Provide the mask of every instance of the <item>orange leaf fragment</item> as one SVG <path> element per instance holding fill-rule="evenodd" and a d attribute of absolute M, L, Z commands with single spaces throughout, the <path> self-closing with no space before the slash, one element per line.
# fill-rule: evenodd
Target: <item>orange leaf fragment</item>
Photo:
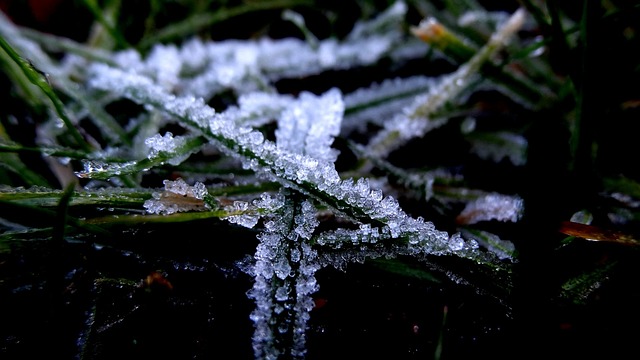
<path fill-rule="evenodd" d="M 564 234 L 583 238 L 590 241 L 602 241 L 618 243 L 629 245 L 640 245 L 640 242 L 632 236 L 623 232 L 618 231 L 574 222 L 566 221 L 563 221 L 560 226 L 559 231 Z"/>

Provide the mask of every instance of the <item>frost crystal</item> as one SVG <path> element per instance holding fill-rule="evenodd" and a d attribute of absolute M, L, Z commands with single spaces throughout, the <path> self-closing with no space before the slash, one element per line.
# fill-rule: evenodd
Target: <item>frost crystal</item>
<path fill-rule="evenodd" d="M 372 64 L 384 56 L 390 54 L 403 43 L 402 39 L 405 35 L 401 23 L 408 9 L 404 2 L 398 1 L 384 13 L 371 20 L 358 22 L 348 37 L 343 41 L 331 38 L 312 44 L 295 38 L 275 39 L 264 38 L 253 40 L 229 40 L 217 42 L 203 42 L 196 38 L 187 41 L 180 47 L 158 44 L 153 47 L 146 59 L 141 59 L 139 54 L 132 50 L 125 50 L 114 55 L 114 62 L 121 68 L 151 78 L 165 90 L 183 96 L 189 95 L 198 98 L 209 99 L 216 94 L 229 89 L 241 95 L 264 89 L 268 83 L 281 78 L 305 76 L 331 69 L 344 69 L 356 66 Z M 189 73 L 190 77 L 179 77 L 183 73 Z"/>
<path fill-rule="evenodd" d="M 319 97 L 307 92 L 303 92 L 297 101 L 290 105 L 282 114 L 278 122 L 278 127 L 276 131 L 277 147 L 282 149 L 307 155 L 320 160 L 335 162 L 338 153 L 330 147 L 334 137 L 339 134 L 344 107 L 340 91 L 334 88 Z"/>
<path fill-rule="evenodd" d="M 469 202 L 458 216 L 458 223 L 471 224 L 483 221 L 493 220 L 504 221 L 510 221 L 515 222 L 519 220 L 522 214 L 524 207 L 523 200 L 516 196 L 509 196 L 495 193 L 491 193 L 480 197 L 473 201 Z"/>
<path fill-rule="evenodd" d="M 412 239 L 418 237 L 416 241 L 421 247 L 420 252 L 446 253 L 451 252 L 431 224 L 421 219 L 414 219 L 404 213 L 394 198 L 388 196 L 381 199 L 379 192 L 371 189 L 367 181 L 363 179 L 356 182 L 350 179 L 342 180 L 331 161 L 324 160 L 329 152 L 327 147 L 334 132 L 334 125 L 314 129 L 312 125 L 304 132 L 311 141 L 323 144 L 325 149 L 312 149 L 305 146 L 304 150 L 324 158 L 319 159 L 298 152 L 303 144 L 291 141 L 279 146 L 267 140 L 260 142 L 261 135 L 247 127 L 238 126 L 234 118 L 235 113 L 217 113 L 201 101 L 196 101 L 192 98 L 177 97 L 168 93 L 147 78 L 137 74 L 132 74 L 103 65 L 93 65 L 91 85 L 101 89 L 113 91 L 147 105 L 152 105 L 179 119 L 185 126 L 199 130 L 224 152 L 243 161 L 244 167 L 273 177 L 285 185 L 326 204 L 338 213 L 359 221 L 381 221 L 384 225 L 380 231 L 382 237 L 394 239 L 404 237 Z M 329 105 L 331 110 L 325 115 L 318 115 L 322 119 L 326 118 L 337 123 L 341 118 L 342 103 L 338 91 L 331 91 L 321 97 L 320 103 Z M 296 147 L 297 152 L 291 151 L 287 147 Z M 289 134 L 299 134 L 293 128 Z M 464 248 L 458 255 L 465 256 Z M 296 108 L 299 104 L 293 107 L 294 114 Z"/>
<path fill-rule="evenodd" d="M 232 205 L 224 207 L 224 210 L 234 215 L 227 216 L 225 219 L 232 223 L 234 223 L 249 228 L 253 228 L 264 215 L 273 213 L 282 207 L 285 199 L 281 196 L 273 198 L 266 193 L 261 195 L 261 199 L 255 199 L 250 203 L 243 201 L 234 201 Z"/>
<path fill-rule="evenodd" d="M 381 33 L 397 30 L 397 24 L 399 24 L 403 21 L 408 9 L 407 4 L 403 1 L 395 1 L 392 5 L 375 19 L 365 22 L 357 22 L 352 31 L 348 36 L 348 40 L 355 40 L 375 35 Z"/>
<path fill-rule="evenodd" d="M 469 87 L 477 83 L 479 79 L 479 69 L 485 62 L 490 61 L 492 56 L 505 46 L 512 35 L 523 25 L 525 18 L 524 10 L 518 9 L 491 37 L 488 43 L 484 46 L 466 63 L 460 66 L 455 72 L 441 77 L 436 85 L 431 88 L 428 93 L 416 97 L 414 103 L 390 121 L 385 123 L 385 128 L 368 143 L 368 151 L 377 157 L 384 157 L 411 138 L 416 137 L 421 137 L 429 131 L 443 124 L 444 119 L 432 118 L 435 113 L 445 104 L 460 95 Z"/>
<path fill-rule="evenodd" d="M 173 138 L 172 132 L 167 132 L 163 137 L 158 134 L 145 140 L 145 145 L 149 147 L 150 150 L 148 156 L 149 159 L 153 159 L 161 153 L 165 153 L 170 156 L 167 160 L 168 163 L 172 165 L 178 165 L 189 157 L 190 153 L 180 153 L 176 151 L 187 143 L 183 136 Z"/>
<path fill-rule="evenodd" d="M 456 251 L 463 249 L 465 243 L 463 238 L 458 234 L 453 234 L 449 240 L 449 241 L 448 245 L 451 250 Z"/>
<path fill-rule="evenodd" d="M 497 132 L 488 137 L 475 137 L 471 139 L 472 143 L 472 151 L 482 158 L 498 162 L 506 158 L 513 164 L 518 166 L 525 165 L 527 148 L 528 144 L 526 139 L 522 135 L 506 132 Z"/>
<path fill-rule="evenodd" d="M 274 359 L 283 357 L 296 359 L 305 357 L 305 336 L 309 312 L 315 306 L 311 296 L 318 288 L 314 273 L 319 269 L 316 252 L 307 242 L 317 224 L 315 208 L 308 200 L 299 205 L 288 199 L 285 205 L 265 225 L 265 231 L 258 236 L 260 241 L 255 254 L 256 262 L 254 267 L 255 283 L 248 295 L 255 300 L 256 306 L 250 317 L 255 324 L 253 347 L 256 358 Z M 270 320 L 275 318 L 280 320 L 276 323 Z M 293 229 L 288 226 L 293 223 Z M 276 336 L 280 341 L 275 340 Z"/>
<path fill-rule="evenodd" d="M 496 255 L 500 260 L 509 259 L 513 260 L 515 257 L 515 246 L 512 242 L 505 240 L 494 234 L 480 230 L 469 231 L 471 230 L 463 230 L 462 233 L 465 238 L 472 239 L 468 241 L 476 241 L 483 246 Z"/>
<path fill-rule="evenodd" d="M 174 181 L 166 180 L 163 181 L 165 188 L 163 192 L 154 192 L 152 195 L 153 198 L 145 201 L 143 205 L 147 212 L 153 214 L 160 214 L 169 215 L 177 212 L 196 211 L 201 211 L 206 210 L 206 206 L 203 200 L 209 193 L 203 183 L 197 183 L 193 186 L 188 185 L 183 179 L 178 179 Z"/>
<path fill-rule="evenodd" d="M 280 116 L 283 111 L 295 101 L 294 96 L 276 94 L 261 92 L 253 92 L 241 95 L 238 100 L 238 106 L 226 111 L 230 113 L 235 111 L 238 113 L 233 116 L 237 119 L 235 121 L 242 125 L 260 126 L 266 123 L 273 121 Z"/>
<path fill-rule="evenodd" d="M 346 135 L 357 128 L 364 131 L 366 128 L 366 122 L 371 122 L 383 127 L 385 121 L 402 111 L 402 108 L 410 105 L 414 100 L 415 96 L 426 91 L 436 83 L 436 79 L 423 76 L 412 76 L 414 77 L 389 79 L 379 83 L 373 84 L 367 88 L 361 88 L 345 95 L 344 98 L 345 107 L 348 113 L 345 117 L 341 131 Z M 378 106 L 374 105 L 379 103 L 383 105 Z"/>

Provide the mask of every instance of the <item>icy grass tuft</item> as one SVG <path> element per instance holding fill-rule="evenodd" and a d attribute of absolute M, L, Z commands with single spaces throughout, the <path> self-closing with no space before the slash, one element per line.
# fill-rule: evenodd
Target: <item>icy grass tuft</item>
<path fill-rule="evenodd" d="M 406 3 L 398 1 L 375 21 L 358 24 L 345 40 L 325 39 L 313 46 L 296 39 L 209 42 L 193 39 L 180 47 L 157 45 L 145 60 L 130 52 L 121 52 L 115 59 L 118 67 L 94 63 L 89 69 L 89 88 L 134 100 L 150 111 L 160 111 L 222 152 L 240 161 L 243 167 L 285 185 L 277 196 L 265 195 L 254 201 L 236 201 L 225 207 L 227 221 L 251 228 L 263 220 L 252 270 L 256 282 L 248 294 L 257 304 L 250 317 L 255 325 L 253 344 L 256 359 L 303 358 L 306 326 L 313 303 L 310 295 L 318 289 L 314 273 L 323 266 L 342 268 L 349 262 L 362 262 L 367 258 L 409 255 L 421 258 L 433 255 L 456 255 L 480 262 L 492 262 L 495 255 L 481 252 L 477 240 L 437 230 L 432 222 L 408 216 L 393 196 L 386 195 L 365 177 L 343 179 L 334 166 L 338 153 L 332 146 L 335 137 L 367 116 L 374 117 L 373 112 L 350 115 L 351 124 L 343 125 L 346 110 L 381 101 L 397 101 L 395 115 L 376 119 L 383 129 L 364 149 L 368 156 L 384 159 L 389 152 L 411 139 L 444 124 L 446 120 L 432 117 L 442 106 L 474 83 L 480 66 L 502 47 L 523 21 L 521 11 L 510 18 L 476 57 L 453 73 L 437 79 L 418 77 L 383 82 L 345 96 L 337 88 L 318 95 L 303 91 L 297 96 L 276 94 L 268 84 L 277 79 L 315 74 L 327 69 L 338 69 L 371 64 L 392 52 L 402 34 L 397 25 L 406 12 Z M 165 214 L 205 207 L 201 185 L 190 186 L 183 182 L 165 182 L 165 189 L 144 204 L 149 213 Z M 461 215 L 469 223 L 490 219 L 516 221 L 522 208 L 520 200 L 492 194 L 470 203 Z M 184 139 L 165 133 L 146 138 L 150 160 L 161 153 L 174 154 Z M 318 232 L 317 208 L 320 204 L 354 223 L 354 227 Z M 238 102 L 219 113 L 207 105 L 208 98 L 229 88 L 239 95 Z M 272 121 L 276 123 L 275 142 L 254 128 Z M 181 73 L 193 74 L 187 78 L 179 77 Z"/>
<path fill-rule="evenodd" d="M 306 352 L 306 335 L 307 325 L 314 303 L 311 295 L 319 289 L 314 275 L 320 267 L 317 257 L 317 253 L 308 243 L 318 223 L 315 206 L 309 201 L 297 202 L 286 196 L 285 204 L 274 214 L 266 218 L 265 231 L 258 235 L 260 242 L 256 250 L 254 270 L 255 278 L 253 287 L 247 294 L 256 301 L 256 307 L 250 316 L 255 325 L 253 340 L 253 349 L 257 359 L 272 359 L 283 358 L 302 359 Z"/>

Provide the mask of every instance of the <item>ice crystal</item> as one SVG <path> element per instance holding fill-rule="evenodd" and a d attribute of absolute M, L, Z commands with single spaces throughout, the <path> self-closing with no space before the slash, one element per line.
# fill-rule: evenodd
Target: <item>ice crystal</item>
<path fill-rule="evenodd" d="M 515 245 L 511 241 L 503 240 L 498 236 L 489 232 L 480 230 L 472 230 L 474 231 L 468 230 L 462 230 L 462 235 L 466 238 L 470 239 L 470 241 L 476 241 L 493 253 L 501 260 L 507 259 L 515 260 Z"/>
<path fill-rule="evenodd" d="M 487 12 L 489 11 L 470 10 L 463 13 L 457 20 L 457 24 L 462 27 L 473 28 L 477 28 L 479 32 L 489 35 L 491 33 L 491 29 L 500 27 L 508 20 L 510 15 L 506 12 L 500 11 Z"/>
<path fill-rule="evenodd" d="M 284 199 L 280 196 L 274 198 L 265 192 L 259 199 L 254 199 L 251 203 L 244 201 L 234 201 L 231 205 L 223 207 L 225 211 L 233 215 L 226 216 L 225 219 L 230 222 L 249 228 L 253 228 L 265 214 L 270 214 L 276 211 L 283 206 Z"/>
<path fill-rule="evenodd" d="M 206 210 L 206 206 L 203 200 L 209 193 L 203 183 L 197 183 L 192 186 L 188 185 L 183 179 L 178 179 L 174 181 L 166 180 L 163 181 L 165 187 L 163 192 L 154 192 L 152 195 L 153 198 L 145 201 L 143 205 L 147 212 L 151 214 L 162 214 L 169 215 L 177 212 L 194 211 L 199 211 Z"/>
<path fill-rule="evenodd" d="M 178 165 L 185 160 L 191 154 L 182 152 L 180 153 L 176 151 L 181 147 L 185 145 L 185 138 L 181 136 L 174 138 L 172 132 L 167 132 L 163 137 L 158 134 L 145 140 L 145 145 L 149 147 L 150 150 L 147 158 L 152 159 L 158 156 L 162 152 L 175 156 L 169 156 L 167 163 L 174 165 Z"/>
<path fill-rule="evenodd" d="M 277 39 L 261 38 L 254 41 L 244 40 L 230 40 L 205 43 L 196 38 L 188 40 L 180 48 L 173 45 L 155 45 L 147 58 L 141 59 L 139 54 L 132 50 L 124 50 L 114 55 L 114 61 L 119 67 L 151 78 L 167 91 L 182 95 L 191 95 L 197 98 L 209 99 L 214 95 L 230 88 L 240 95 L 257 91 L 264 88 L 270 82 L 281 78 L 305 76 L 331 69 L 342 69 L 371 64 L 388 55 L 402 42 L 398 40 L 404 36 L 400 23 L 407 10 L 406 3 L 399 1 L 378 17 L 369 21 L 358 22 L 351 34 L 343 41 L 332 38 L 325 39 L 313 44 L 294 38 Z M 188 78 L 180 77 L 181 72 L 192 74 Z"/>
<path fill-rule="evenodd" d="M 225 112 L 230 113 L 237 112 L 234 116 L 236 122 L 242 125 L 248 125 L 255 127 L 263 125 L 269 122 L 275 121 L 281 114 L 284 111 L 295 102 L 294 96 L 262 92 L 250 92 L 252 93 L 242 94 L 238 99 L 238 106 L 233 106 Z"/>
<path fill-rule="evenodd" d="M 369 21 L 361 21 L 356 23 L 352 31 L 348 36 L 348 40 L 354 41 L 356 40 L 379 35 L 377 34 L 396 31 L 399 23 L 401 23 L 408 10 L 407 4 L 403 1 L 395 1 L 391 6 L 375 18 Z"/>
<path fill-rule="evenodd" d="M 499 50 L 507 45 L 508 41 L 523 24 L 525 17 L 524 11 L 520 8 L 507 20 L 503 26 L 493 33 L 488 43 L 483 47 L 466 63 L 460 66 L 455 72 L 441 77 L 435 86 L 431 87 L 427 93 L 416 96 L 414 102 L 401 113 L 395 116 L 391 121 L 385 122 L 384 129 L 371 140 L 368 145 L 368 151 L 378 157 L 384 157 L 411 138 L 421 137 L 429 131 L 444 124 L 446 119 L 432 118 L 434 114 L 446 103 L 457 97 L 470 86 L 479 80 L 479 68 L 486 62 Z"/>
<path fill-rule="evenodd" d="M 76 175 L 82 178 L 98 177 L 102 175 L 111 176 L 117 176 L 121 174 L 129 172 L 129 169 L 135 167 L 137 163 L 136 161 L 131 161 L 123 163 L 109 163 L 99 160 L 82 160 L 83 166 L 83 171 L 77 172 L 76 171 Z"/>
<path fill-rule="evenodd" d="M 467 224 L 471 224 L 483 221 L 495 220 L 516 222 L 521 216 L 524 209 L 524 204 L 523 199 L 517 196 L 511 196 L 494 193 L 489 193 L 474 200 L 468 203 L 463 210 L 458 216 L 458 221 Z"/>
<path fill-rule="evenodd" d="M 276 131 L 277 147 L 283 149 L 307 155 L 316 159 L 331 162 L 335 162 L 338 153 L 330 147 L 334 137 L 339 134 L 344 107 L 341 92 L 337 89 L 333 88 L 318 98 L 311 93 L 303 92 L 297 101 L 287 108 L 281 115 L 278 122 L 278 127 Z"/>
<path fill-rule="evenodd" d="M 387 79 L 380 83 L 376 83 L 366 88 L 361 88 L 344 96 L 345 109 L 348 111 L 343 122 L 342 133 L 347 134 L 355 130 L 365 131 L 367 122 L 383 126 L 385 122 L 413 102 L 416 95 L 425 92 L 436 83 L 436 79 L 424 76 L 412 76 L 414 77 Z"/>
<path fill-rule="evenodd" d="M 283 180 L 289 185 L 330 205 L 338 211 L 360 218 L 360 211 L 369 219 L 381 220 L 386 223 L 385 231 L 392 239 L 426 230 L 428 235 L 433 229 L 431 224 L 412 219 L 400 209 L 396 200 L 391 197 L 380 198 L 379 192 L 372 190 L 365 178 L 354 182 L 350 179 L 342 180 L 331 162 L 317 159 L 276 146 L 266 140 L 257 145 L 252 130 L 236 126 L 224 113 L 210 118 L 209 127 L 202 130 L 225 147 L 236 157 L 238 153 L 249 155 L 250 159 L 244 159 L 246 166 L 260 172 L 266 171 Z M 136 100 L 153 104 L 193 125 L 200 126 L 202 121 L 193 121 L 193 117 L 200 119 L 202 113 L 214 114 L 213 110 L 200 102 L 185 100 L 166 93 L 141 76 L 102 66 L 97 67 L 93 83 L 97 86 L 117 91 Z M 307 183 L 316 184 L 310 188 L 302 186 Z M 357 213 L 352 210 L 356 208 L 360 209 Z M 333 115 L 334 120 L 341 117 Z M 328 98 L 336 97 L 335 93 Z M 287 143 L 287 147 L 295 145 Z M 329 136 L 335 132 L 328 132 Z"/>
<path fill-rule="evenodd" d="M 309 245 L 308 241 L 317 224 L 315 207 L 307 200 L 298 205 L 289 197 L 284 206 L 280 208 L 276 215 L 268 218 L 264 231 L 258 237 L 260 241 L 255 254 L 256 262 L 254 268 L 255 279 L 253 288 L 249 292 L 249 296 L 255 300 L 256 306 L 250 317 L 255 324 L 253 347 L 256 358 L 265 359 L 275 359 L 283 357 L 296 359 L 303 358 L 305 353 L 306 329 L 310 310 L 315 306 L 311 296 L 318 288 L 314 273 L 320 268 L 317 258 L 317 252 Z M 278 323 L 272 320 L 278 318 Z"/>
<path fill-rule="evenodd" d="M 593 214 L 588 211 L 584 210 L 582 210 L 572 214 L 572 215 L 570 219 L 571 222 L 583 224 L 590 225 L 593 220 Z"/>
<path fill-rule="evenodd" d="M 528 144 L 526 139 L 521 135 L 509 132 L 497 132 L 488 137 L 475 137 L 471 138 L 472 146 L 471 150 L 481 158 L 491 160 L 495 162 L 499 162 L 504 159 L 508 159 L 513 164 L 519 166 L 525 165 L 527 149 Z"/>

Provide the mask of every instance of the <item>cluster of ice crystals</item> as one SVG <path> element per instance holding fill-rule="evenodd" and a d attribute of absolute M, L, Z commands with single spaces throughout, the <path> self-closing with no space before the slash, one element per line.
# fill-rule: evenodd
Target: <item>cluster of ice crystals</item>
<path fill-rule="evenodd" d="M 168 180 L 164 180 L 163 183 L 165 187 L 165 190 L 179 195 L 186 196 L 193 196 L 192 187 L 186 183 L 183 179 L 178 179 L 174 181 Z"/>
<path fill-rule="evenodd" d="M 480 256 L 476 250 L 477 244 L 462 241 L 458 235 L 450 236 L 445 232 L 436 230 L 432 223 L 426 222 L 420 218 L 415 219 L 404 215 L 388 221 L 386 226 L 380 227 L 374 227 L 369 224 L 361 224 L 357 230 L 343 229 L 323 232 L 316 237 L 316 242 L 326 249 L 340 249 L 342 255 L 342 250 L 357 249 L 367 254 L 375 257 L 379 256 L 392 257 L 402 254 L 409 255 L 434 255 L 457 254 L 463 256 Z M 325 263 L 340 268 L 344 258 L 339 258 L 334 262 L 331 256 L 324 258 Z M 400 241 L 393 241 L 400 238 L 404 239 Z"/>
<path fill-rule="evenodd" d="M 138 163 L 135 161 L 130 161 L 122 163 L 106 163 L 102 161 L 96 160 L 82 160 L 83 170 L 76 172 L 76 175 L 81 178 L 101 177 L 106 178 L 114 177 L 122 174 L 128 172 L 130 168 L 135 167 Z"/>
<path fill-rule="evenodd" d="M 473 241 L 480 244 L 492 253 L 496 255 L 500 260 L 508 259 L 513 260 L 516 251 L 515 246 L 511 241 L 501 239 L 499 236 L 489 232 L 481 230 L 467 231 L 469 230 L 463 230 L 464 237 L 470 239 L 469 241 Z"/>
<path fill-rule="evenodd" d="M 265 223 L 265 229 L 258 237 L 260 241 L 255 254 L 256 262 L 254 268 L 255 279 L 253 288 L 247 293 L 254 299 L 256 306 L 250 317 L 255 325 L 253 340 L 253 347 L 256 358 L 275 359 L 282 357 L 291 358 L 303 358 L 305 351 L 305 337 L 309 313 L 314 305 L 311 295 L 319 288 L 314 274 L 320 268 L 316 252 L 307 242 L 318 223 L 315 218 L 316 210 L 310 202 L 305 201 L 301 204 L 294 204 L 292 200 L 287 200 L 286 204 Z M 278 337 L 287 341 L 276 341 Z M 277 322 L 273 321 L 277 317 Z"/>
<path fill-rule="evenodd" d="M 491 258 L 477 251 L 478 245 L 476 241 L 472 240 L 460 242 L 459 235 L 454 234 L 451 238 L 446 234 L 442 232 L 430 235 L 420 234 L 409 240 L 409 244 L 400 242 L 389 241 L 388 237 L 383 232 L 379 235 L 387 241 L 374 242 L 367 244 L 358 239 L 361 234 L 354 234 L 349 230 L 341 229 L 335 232 L 323 234 L 323 251 L 319 255 L 319 260 L 322 266 L 331 266 L 340 270 L 345 270 L 349 263 L 363 263 L 366 259 L 385 258 L 393 258 L 404 255 L 411 256 L 421 260 L 433 255 L 441 255 L 454 254 Z"/>
<path fill-rule="evenodd" d="M 302 208 L 300 213 L 296 215 L 295 222 L 297 225 L 294 230 L 301 238 L 306 239 L 310 239 L 312 234 L 315 229 L 319 224 L 319 219 L 318 221 L 315 206 L 311 202 L 307 201 L 302 204 Z"/>
<path fill-rule="evenodd" d="M 483 221 L 495 220 L 502 221 L 508 221 L 515 222 L 519 220 L 522 215 L 524 208 L 524 203 L 523 199 L 517 196 L 512 196 L 495 193 L 489 193 L 474 200 L 468 203 L 458 216 L 458 221 L 467 224 L 471 224 Z"/>
<path fill-rule="evenodd" d="M 435 80 L 436 84 L 430 87 L 427 93 L 415 96 L 412 103 L 407 106 L 400 112 L 394 115 L 391 120 L 384 122 L 384 129 L 370 140 L 368 147 L 369 151 L 377 157 L 384 157 L 410 139 L 423 136 L 428 132 L 445 124 L 447 120 L 443 118 L 434 118 L 430 116 L 449 100 L 454 98 L 464 90 L 471 83 L 477 78 L 477 74 L 470 71 L 469 67 L 463 65 L 455 72 Z"/>
<path fill-rule="evenodd" d="M 333 162 L 337 157 L 337 152 L 330 148 L 334 138 L 339 133 L 344 109 L 341 92 L 334 88 L 319 97 L 307 92 L 301 93 L 297 101 L 293 103 L 283 112 L 278 120 L 278 128 L 275 133 L 278 148 L 297 153 L 305 154 L 313 158 Z"/>
<path fill-rule="evenodd" d="M 285 197 L 280 194 L 275 195 L 277 196 L 272 196 L 267 193 L 262 193 L 260 198 L 253 201 L 253 205 L 258 208 L 266 210 L 269 212 L 272 212 L 284 206 Z"/>
<path fill-rule="evenodd" d="M 263 92 L 250 92 L 252 93 L 242 94 L 238 99 L 238 106 L 227 109 L 226 112 L 233 115 L 237 123 L 244 125 L 248 125 L 255 127 L 271 122 L 278 118 L 283 111 L 295 101 L 294 97 L 289 95 L 285 95 Z"/>
<path fill-rule="evenodd" d="M 244 201 L 234 201 L 231 206 L 225 207 L 225 210 L 231 213 L 240 213 L 228 216 L 225 219 L 230 222 L 249 228 L 253 228 L 265 214 L 270 214 L 276 211 L 284 205 L 284 198 L 281 196 L 272 197 L 268 194 L 264 192 L 259 199 L 254 199 L 251 203 Z M 272 222 L 268 222 L 266 226 Z"/>
<path fill-rule="evenodd" d="M 504 159 L 509 159 L 511 163 L 517 166 L 525 165 L 528 142 L 524 136 L 509 132 L 497 132 L 492 135 L 492 139 L 484 140 L 481 138 L 473 138 L 471 151 L 478 155 L 480 158 L 491 160 L 495 162 L 499 162 Z"/>
<path fill-rule="evenodd" d="M 403 212 L 393 197 L 382 197 L 379 191 L 371 189 L 367 179 L 342 181 L 332 162 L 291 151 L 287 147 L 303 146 L 293 142 L 287 142 L 280 147 L 265 139 L 261 144 L 250 128 L 238 126 L 228 114 L 223 113 L 210 117 L 207 128 L 201 130 L 213 138 L 215 143 L 232 155 L 245 154 L 242 158 L 245 166 L 259 172 L 268 172 L 283 180 L 285 185 L 291 186 L 334 207 L 339 212 L 344 212 L 359 219 L 380 220 L 387 224 L 380 233 L 391 238 L 410 237 L 423 231 L 431 235 L 422 236 L 417 243 L 422 245 L 439 238 L 432 224 L 419 220 L 413 219 Z M 199 122 L 192 120 L 200 114 L 214 111 L 200 101 L 187 101 L 169 94 L 141 76 L 98 65 L 95 70 L 94 85 L 104 89 L 114 90 L 143 103 L 152 104 L 185 121 L 190 125 L 198 126 Z M 320 103 L 329 105 L 329 115 L 321 115 L 319 119 L 327 119 L 339 124 L 342 105 L 339 92 L 331 91 L 320 97 Z M 335 125 L 317 128 L 310 128 L 302 132 L 316 141 L 321 138 L 325 148 L 335 134 Z M 309 96 L 305 101 L 316 102 L 317 98 Z M 308 149 L 317 155 L 319 150 Z M 290 135 L 299 134 L 292 129 Z M 312 186 L 300 187 L 304 184 L 312 184 Z M 437 244 L 436 249 L 442 248 Z"/>
<path fill-rule="evenodd" d="M 176 149 L 184 145 L 185 141 L 184 137 L 178 137 L 174 138 L 172 132 L 168 132 L 163 136 L 157 134 L 145 140 L 145 144 L 149 149 L 148 158 L 151 159 L 157 157 L 160 152 L 171 153 L 175 153 Z M 177 165 L 181 162 L 182 156 L 179 156 L 180 159 L 171 159 L 167 161 L 173 165 Z"/>
<path fill-rule="evenodd" d="M 253 209 L 249 211 L 249 203 L 244 201 L 234 201 L 232 205 L 224 209 L 232 213 L 243 213 L 239 215 L 232 215 L 225 218 L 229 222 L 249 228 L 253 228 L 258 222 L 261 216 Z"/>
<path fill-rule="evenodd" d="M 458 251 L 463 249 L 465 244 L 465 242 L 463 238 L 457 232 L 450 237 L 448 244 L 449 248 L 453 251 Z"/>
<path fill-rule="evenodd" d="M 411 76 L 413 77 L 388 79 L 365 88 L 360 88 L 344 96 L 345 108 L 350 111 L 343 121 L 342 132 L 347 133 L 359 127 L 363 129 L 367 121 L 382 126 L 387 120 L 413 102 L 415 96 L 426 91 L 435 84 L 435 79 L 424 76 Z M 374 106 L 378 103 L 384 104 L 379 106 Z"/>
<path fill-rule="evenodd" d="M 397 30 L 399 25 L 403 21 L 408 9 L 407 4 L 403 1 L 395 1 L 389 8 L 375 18 L 369 21 L 361 21 L 356 23 L 353 29 L 346 39 L 351 40 L 351 41 L 376 35 L 377 34 Z"/>
<path fill-rule="evenodd" d="M 195 37 L 180 46 L 159 44 L 154 46 L 146 58 L 142 60 L 138 53 L 132 50 L 127 50 L 117 53 L 114 57 L 114 62 L 121 68 L 153 79 L 163 88 L 179 95 L 188 95 L 209 99 L 216 94 L 227 89 L 232 89 L 238 94 L 247 94 L 263 88 L 271 81 L 286 77 L 295 77 L 315 74 L 328 69 L 341 69 L 370 64 L 389 54 L 402 43 L 400 39 L 405 35 L 400 25 L 408 9 L 404 2 L 400 1 L 374 19 L 357 23 L 352 33 L 342 41 L 332 38 L 326 39 L 313 44 L 294 38 L 276 39 L 262 38 L 254 40 L 229 40 L 217 42 L 203 42 Z M 190 74 L 187 77 L 180 74 Z"/>
<path fill-rule="evenodd" d="M 371 140 L 368 146 L 370 152 L 379 157 L 384 157 L 410 138 L 423 136 L 428 131 L 443 124 L 443 120 L 432 119 L 433 114 L 445 104 L 458 96 L 471 85 L 477 83 L 479 76 L 479 68 L 486 62 L 491 60 L 491 56 L 506 45 L 511 36 L 522 26 L 525 18 L 525 12 L 520 8 L 506 21 L 502 27 L 492 35 L 488 43 L 483 47 L 466 63 L 460 66 L 455 72 L 441 77 L 436 85 L 430 88 L 429 93 L 415 97 L 414 103 L 405 109 L 403 113 L 398 115 L 391 121 L 385 123 L 385 128 Z"/>
<path fill-rule="evenodd" d="M 160 214 L 169 215 L 177 212 L 196 211 L 201 211 L 206 209 L 203 199 L 209 194 L 204 184 L 197 182 L 192 186 L 186 183 L 183 179 L 180 178 L 174 181 L 168 180 L 163 180 L 164 188 L 164 192 L 154 192 L 151 199 L 145 201 L 143 205 L 147 212 L 151 214 Z"/>
<path fill-rule="evenodd" d="M 464 27 L 476 27 L 478 30 L 487 32 L 489 29 L 484 28 L 488 25 L 492 28 L 496 28 L 502 26 L 509 19 L 509 13 L 502 11 L 496 11 L 492 12 L 475 10 L 471 10 L 463 13 L 457 20 L 458 25 Z"/>
<path fill-rule="evenodd" d="M 142 72 L 144 69 L 144 65 L 140 53 L 134 49 L 127 49 L 117 52 L 115 52 L 112 56 L 113 61 L 116 63 L 119 68 L 131 70 L 129 71 L 133 72 Z"/>
<path fill-rule="evenodd" d="M 196 182 L 191 189 L 191 193 L 192 193 L 194 198 L 199 199 L 203 199 L 206 197 L 205 196 L 209 195 L 208 191 L 206 187 L 203 183 L 199 182 Z"/>
<path fill-rule="evenodd" d="M 180 73 L 182 65 L 180 54 L 176 46 L 172 44 L 171 45 L 157 46 L 153 48 L 145 60 L 146 64 L 145 70 L 148 72 L 148 75 L 155 75 L 156 82 L 164 88 L 168 89 L 172 89 L 179 84 L 180 77 Z"/>
<path fill-rule="evenodd" d="M 259 41 L 261 55 L 258 62 L 268 78 L 287 77 L 297 77 L 319 72 L 328 69 L 337 69 L 350 68 L 355 66 L 371 64 L 392 51 L 398 44 L 403 32 L 400 25 L 407 10 L 406 4 L 400 0 L 373 20 L 357 22 L 353 30 L 342 43 L 335 39 L 331 38 L 320 41 L 316 44 L 312 44 L 296 39 L 289 38 L 276 41 L 266 40 Z"/>

